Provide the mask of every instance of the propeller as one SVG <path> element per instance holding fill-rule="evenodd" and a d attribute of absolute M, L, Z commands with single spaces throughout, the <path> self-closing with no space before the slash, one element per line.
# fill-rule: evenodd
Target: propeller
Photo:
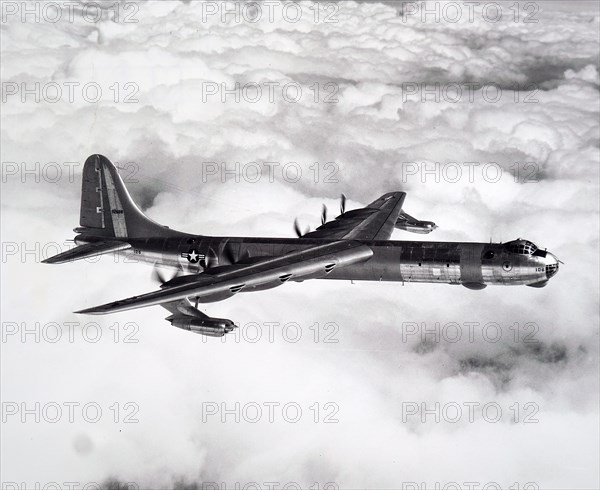
<path fill-rule="evenodd" d="M 344 214 L 346 205 L 346 196 L 342 193 L 340 197 L 341 197 L 340 207 L 340 211 L 342 215 Z"/>
<path fill-rule="evenodd" d="M 301 229 L 297 218 L 294 221 L 294 228 L 296 235 L 300 238 L 304 235 L 310 232 L 310 227 L 307 227 L 305 232 L 303 233 Z"/>
<path fill-rule="evenodd" d="M 181 271 L 178 268 L 170 278 L 165 277 L 165 276 L 159 267 L 155 264 L 152 273 L 152 279 L 157 282 L 161 284 L 161 285 L 179 276 Z"/>
<path fill-rule="evenodd" d="M 204 261 L 204 270 L 205 270 L 218 266 L 218 259 L 217 255 L 212 248 L 209 248 L 205 258 Z"/>
<path fill-rule="evenodd" d="M 224 247 L 223 249 L 223 253 L 227 262 L 232 265 L 236 263 L 237 262 L 234 255 L 232 248 L 229 246 L 229 242 L 227 242 Z"/>
<path fill-rule="evenodd" d="M 171 278 L 166 278 L 158 266 L 155 264 L 152 272 L 152 276 L 153 280 L 157 281 L 162 285 L 167 282 L 174 279 L 180 275 L 182 271 L 179 269 L 177 269 Z M 194 297 L 194 307 L 198 310 L 199 297 Z"/>
<path fill-rule="evenodd" d="M 297 218 L 294 221 L 294 230 L 297 236 L 300 238 L 310 232 L 310 227 L 307 227 L 305 232 L 301 230 L 299 222 Z M 321 225 L 325 225 L 327 221 L 328 207 L 323 203 L 321 214 Z M 340 211 L 342 215 L 344 214 L 346 205 L 346 196 L 343 194 L 341 194 Z"/>

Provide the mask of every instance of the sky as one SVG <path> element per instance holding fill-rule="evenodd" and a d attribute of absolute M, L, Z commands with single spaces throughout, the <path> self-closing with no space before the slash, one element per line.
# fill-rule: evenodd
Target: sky
<path fill-rule="evenodd" d="M 465 3 L 271 3 L 272 9 L 247 3 L 152 2 L 44 7 L 26 13 L 22 2 L 2 2 L 2 49 L 2 344 L 2 488 L 272 488 L 406 488 L 598 489 L 599 283 L 599 15 L 597 2 L 483 3 L 475 8 Z M 117 163 L 134 199 L 149 217 L 174 229 L 203 235 L 293 237 L 296 216 L 303 228 L 319 226 L 322 203 L 334 218 L 342 191 L 348 198 L 347 209 L 362 207 L 388 191 L 407 191 L 404 210 L 417 218 L 436 222 L 440 229 L 425 237 L 395 230 L 392 239 L 488 242 L 527 238 L 565 262 L 546 288 L 490 287 L 480 292 L 449 285 L 308 281 L 204 306 L 208 315 L 234 319 L 241 327 L 226 339 L 206 338 L 170 327 L 160 306 L 101 317 L 80 317 L 72 311 L 156 289 L 149 266 L 110 256 L 55 266 L 40 261 L 68 247 L 78 222 L 83 161 L 98 152 Z"/>

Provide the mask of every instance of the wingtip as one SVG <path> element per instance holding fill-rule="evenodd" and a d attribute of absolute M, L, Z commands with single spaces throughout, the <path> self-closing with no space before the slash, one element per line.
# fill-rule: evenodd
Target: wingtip
<path fill-rule="evenodd" d="M 72 312 L 75 314 L 87 314 L 96 315 L 101 314 L 103 313 L 97 309 L 99 308 L 86 308 L 88 309 L 84 309 Z"/>
<path fill-rule="evenodd" d="M 54 256 L 45 259 L 41 261 L 41 263 L 46 264 L 57 264 L 66 262 L 69 260 L 65 260 L 57 259 L 56 256 Z"/>

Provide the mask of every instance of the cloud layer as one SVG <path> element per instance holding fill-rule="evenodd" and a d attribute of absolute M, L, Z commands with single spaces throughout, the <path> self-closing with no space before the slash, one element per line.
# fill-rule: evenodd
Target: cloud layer
<path fill-rule="evenodd" d="M 303 487 L 334 482 L 340 488 L 400 488 L 403 482 L 447 483 L 498 482 L 502 487 L 533 482 L 541 488 L 596 488 L 598 484 L 598 126 L 598 10 L 590 1 L 562 11 L 542 3 L 535 23 L 516 22 L 508 8 L 499 22 L 490 22 L 479 8 L 457 22 L 433 21 L 386 4 L 343 2 L 332 8 L 301 4 L 299 21 L 290 22 L 297 9 L 276 3 L 272 17 L 249 23 L 247 4 L 219 4 L 215 14 L 199 1 L 141 3 L 132 23 L 123 22 L 126 3 L 120 6 L 121 21 L 88 22 L 77 7 L 73 20 L 22 22 L 17 14 L 1 24 L 4 92 L 2 138 L 3 327 L 20 329 L 2 342 L 3 402 L 99 404 L 104 415 L 93 424 L 76 411 L 75 422 L 8 418 L 1 443 L 4 482 L 100 482 L 112 477 L 147 488 L 170 488 L 187 483 L 224 482 L 226 486 L 296 482 Z M 305 226 L 317 227 L 322 202 L 335 211 L 341 191 L 349 197 L 349 208 L 361 206 L 390 190 L 407 190 L 406 212 L 441 225 L 431 240 L 507 241 L 521 235 L 554 252 L 566 263 L 546 288 L 491 288 L 478 292 L 446 286 L 307 282 L 207 306 L 208 313 L 241 322 L 240 340 L 203 339 L 169 327 L 159 307 L 95 319 L 103 335 L 96 344 L 83 338 L 95 328 L 70 311 L 155 288 L 144 265 L 116 263 L 110 258 L 55 267 L 38 264 L 53 242 L 62 245 L 78 222 L 81 163 L 96 151 L 131 169 L 129 189 L 150 217 L 173 228 L 209 235 L 293 236 L 292 221 L 297 215 Z M 20 336 L 24 328 L 47 332 L 54 321 L 64 335 L 56 342 Z M 503 410 L 497 423 L 486 420 L 481 408 L 489 403 Z M 302 415 L 295 424 L 280 411 L 285 404 L 301 407 Z M 438 406 L 443 419 L 421 421 L 421 408 Z M 265 172 L 256 181 L 243 173 L 253 161 Z M 234 410 L 240 404 L 241 421 L 220 412 L 222 406 Z M 50 162 L 57 162 L 64 174 L 54 183 Z M 456 423 L 449 411 L 458 404 L 464 412 Z M 474 422 L 469 422 L 466 402 L 476 404 Z M 140 328 L 127 343 L 128 321 Z M 263 412 L 257 423 L 249 423 L 257 404 Z M 241 13 L 220 18 L 224 5 Z M 40 96 L 22 94 L 22 85 L 37 90 Z M 123 422 L 136 406 L 135 423 Z M 301 170 L 299 180 L 281 170 Z M 300 326 L 301 339 L 293 343 L 295 325 Z M 221 173 L 237 167 L 243 176 Z M 70 342 L 68 322 L 77 322 Z M 269 402 L 274 410 L 274 422 L 268 420 Z M 394 239 L 414 238 L 398 232 Z"/>

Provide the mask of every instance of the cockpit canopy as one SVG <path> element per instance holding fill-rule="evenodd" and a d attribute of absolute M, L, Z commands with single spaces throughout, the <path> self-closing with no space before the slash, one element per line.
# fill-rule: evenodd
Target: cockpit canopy
<path fill-rule="evenodd" d="M 519 239 L 513 241 L 505 243 L 504 246 L 509 252 L 518 254 L 523 255 L 531 255 L 535 253 L 538 249 L 538 247 L 530 241 Z"/>

